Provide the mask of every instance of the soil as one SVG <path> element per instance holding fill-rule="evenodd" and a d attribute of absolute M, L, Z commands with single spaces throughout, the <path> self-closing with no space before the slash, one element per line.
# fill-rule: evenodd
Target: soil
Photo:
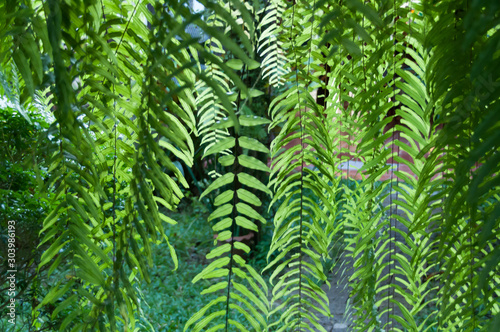
<path fill-rule="evenodd" d="M 353 272 L 352 268 L 353 262 L 344 252 L 339 258 L 336 264 L 329 275 L 329 281 L 331 286 L 329 289 L 327 284 L 322 285 L 322 288 L 326 293 L 328 297 L 330 310 L 333 318 L 324 317 L 320 320 L 320 324 L 329 332 L 342 332 L 349 331 L 349 326 L 351 322 L 347 308 L 347 304 L 351 290 L 348 284 L 351 276 Z M 394 218 L 391 222 L 392 227 L 396 227 L 403 232 L 408 231 L 401 223 L 396 222 Z M 396 214 L 407 217 L 402 211 L 398 211 L 393 204 L 388 214 Z M 396 232 L 392 234 L 397 241 L 403 241 L 402 236 Z M 386 314 L 380 317 L 382 325 L 386 323 L 388 318 Z M 390 196 L 384 201 L 383 205 L 388 206 L 391 201 Z M 403 301 L 396 293 L 393 298 L 397 301 Z M 392 195 L 392 199 L 401 199 L 401 196 Z M 380 307 L 384 309 L 387 305 L 387 302 L 383 302 Z M 394 313 L 399 314 L 397 306 L 396 307 Z M 395 324 L 395 327 L 400 327 L 399 324 Z M 400 250 L 395 251 L 402 254 Z M 389 259 L 388 255 L 384 261 Z"/>
<path fill-rule="evenodd" d="M 329 302 L 330 311 L 333 316 L 332 318 L 322 317 L 320 324 L 329 332 L 333 331 L 336 332 L 343 332 L 348 331 L 349 320 L 346 314 L 347 301 L 348 301 L 350 290 L 348 286 L 348 280 L 351 274 L 349 271 L 352 267 L 352 263 L 345 256 L 341 256 L 334 269 L 330 274 L 331 278 L 329 279 L 331 287 L 328 288 L 327 284 L 322 285 L 322 289 L 326 292 Z"/>

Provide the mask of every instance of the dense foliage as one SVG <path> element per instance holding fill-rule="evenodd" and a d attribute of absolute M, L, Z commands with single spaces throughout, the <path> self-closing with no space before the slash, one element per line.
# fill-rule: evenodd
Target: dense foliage
<path fill-rule="evenodd" d="M 2 108 L 3 163 L 0 171 L 3 200 L 26 205 L 41 239 L 34 239 L 41 256 L 36 259 L 36 270 L 47 272 L 47 291 L 33 307 L 33 328 L 40 328 L 48 321 L 56 322 L 50 328 L 62 331 L 169 330 L 169 321 L 155 328 L 143 308 L 141 288 L 158 287 L 158 276 L 150 273 L 157 244 L 169 252 L 174 271 L 180 265 L 170 230 L 175 225 L 174 212 L 192 183 L 200 192 L 200 201 L 209 206 L 213 245 L 205 257 L 209 262 L 192 280 L 205 286 L 199 296 L 206 304 L 186 321 L 183 331 L 325 331 L 319 317 L 332 315 L 322 283 L 329 285 L 329 269 L 339 240 L 346 256 L 351 294 L 349 301 L 350 329 L 362 331 L 498 331 L 500 327 L 500 176 L 500 88 L 500 6 L 497 0 L 345 1 L 313 0 L 201 1 L 206 11 L 197 15 L 181 0 L 5 0 L 0 5 L 0 65 L 3 72 L 19 70 L 19 84 L 15 74 L 1 75 L 2 92 L 10 106 Z M 268 211 L 272 211 L 273 231 L 263 272 L 255 268 L 254 252 L 263 245 L 239 240 L 260 237 Z M 40 130 L 25 107 L 39 100 L 54 118 Z M 362 164 L 359 182 L 341 181 L 351 170 L 352 160 Z M 2 230 L 9 219 L 27 221 L 3 204 Z M 35 129 L 43 132 L 43 152 L 32 143 Z M 34 178 L 38 179 L 36 202 L 27 202 L 35 190 Z M 201 158 L 208 172 L 198 170 Z M 32 166 L 19 171 L 19 164 Z"/>

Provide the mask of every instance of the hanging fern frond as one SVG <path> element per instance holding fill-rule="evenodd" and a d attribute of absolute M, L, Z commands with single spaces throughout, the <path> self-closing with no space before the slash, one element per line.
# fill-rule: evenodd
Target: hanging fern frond
<path fill-rule="evenodd" d="M 416 318 L 423 316 L 428 307 L 435 306 L 437 299 L 431 297 L 438 293 L 433 279 L 440 277 L 436 250 L 438 238 L 434 235 L 439 231 L 442 215 L 438 209 L 442 203 L 442 196 L 438 193 L 443 190 L 440 173 L 442 165 L 438 159 L 421 155 L 420 151 L 433 144 L 437 132 L 431 121 L 431 115 L 440 110 L 430 103 L 431 99 L 426 90 L 426 71 L 431 55 L 423 46 L 428 22 L 426 17 L 422 19 L 415 11 L 422 10 L 416 4 L 415 7 L 410 7 L 404 20 L 398 20 L 397 29 L 404 33 L 402 41 L 395 45 L 399 52 L 405 55 L 404 64 L 396 69 L 396 74 L 401 78 L 395 85 L 402 91 L 394 97 L 401 105 L 395 114 L 401 118 L 395 128 L 400 134 L 397 143 L 398 155 L 393 158 L 399 165 L 395 174 L 399 179 L 394 189 L 398 193 L 394 203 L 399 211 L 394 217 L 401 226 L 395 229 L 401 241 L 395 242 L 399 252 L 395 253 L 395 281 L 401 284 L 394 285 L 395 291 L 404 301 L 395 302 L 401 314 L 393 317 L 406 330 L 424 331 L 436 328 L 437 316 L 435 311 L 419 322 Z"/>
<path fill-rule="evenodd" d="M 208 222 L 214 222 L 213 230 L 216 234 L 215 242 L 220 244 L 207 255 L 207 259 L 216 259 L 193 279 L 193 283 L 203 279 L 211 279 L 216 282 L 209 288 L 203 291 L 202 294 L 210 294 L 216 292 L 223 292 L 221 296 L 209 303 L 190 319 L 186 324 L 184 331 L 199 331 L 204 329 L 229 331 L 237 328 L 246 332 L 249 328 L 230 317 L 238 313 L 243 315 L 247 323 L 256 331 L 267 331 L 267 318 L 269 310 L 268 295 L 268 289 L 265 281 L 242 256 L 250 252 L 250 247 L 244 243 L 236 240 L 238 227 L 240 235 L 243 230 L 254 232 L 258 231 L 257 223 L 267 221 L 254 209 L 262 204 L 262 200 L 251 191 L 257 190 L 260 194 L 271 195 L 269 189 L 255 177 L 248 174 L 244 169 L 251 169 L 268 172 L 268 167 L 263 163 L 255 158 L 243 153 L 244 149 L 268 153 L 268 149 L 258 141 L 245 136 L 239 136 L 235 133 L 233 137 L 228 137 L 219 144 L 211 148 L 208 152 L 212 154 L 217 154 L 226 149 L 230 149 L 232 154 L 219 157 L 219 163 L 229 170 L 211 184 L 204 192 L 201 197 L 216 191 L 220 191 L 214 202 L 217 207 L 208 218 Z M 266 119 L 243 116 L 239 116 L 240 126 L 252 126 L 267 123 Z M 229 128 L 233 126 L 232 120 L 226 120 L 214 125 L 214 129 L 221 128 Z M 220 322 L 216 318 L 224 315 L 224 320 Z M 211 312 L 220 307 L 219 311 Z"/>
<path fill-rule="evenodd" d="M 500 92 L 500 8 L 497 0 L 283 1 L 200 1 L 210 15 L 206 20 L 178 0 L 19 0 L 0 1 L 0 69 L 17 68 L 21 76 L 0 74 L 0 83 L 12 106 L 29 120 L 22 107 L 33 101 L 55 117 L 44 144 L 49 171 L 43 190 L 52 192 L 54 209 L 46 216 L 41 234 L 44 251 L 40 262 L 54 282 L 38 307 L 52 305 L 51 320 L 60 320 L 59 331 L 151 330 L 142 314 L 137 279 L 151 280 L 152 247 L 166 240 L 175 268 L 178 261 L 165 227 L 176 222 L 170 218 L 188 185 L 175 161 L 181 161 L 190 168 L 197 148 L 190 135 L 201 136 L 203 155 L 218 161 L 214 180 L 201 196 L 213 195 L 216 208 L 209 217 L 219 244 L 206 256 L 212 261 L 193 281 L 205 279 L 213 283 L 202 292 L 210 301 L 185 325 L 185 331 L 289 331 L 326 331 L 319 316 L 331 317 L 328 296 L 320 284 L 328 282 L 327 260 L 335 241 L 342 241 L 347 255 L 346 265 L 354 264 L 349 279 L 349 325 L 355 331 L 499 331 L 500 322 L 500 249 L 499 110 Z M 257 232 L 264 219 L 259 212 L 273 189 L 271 204 L 277 208 L 267 270 L 271 270 L 272 300 L 269 304 L 267 282 L 245 260 L 251 247 L 235 240 L 243 232 Z M 246 100 L 261 94 L 248 84 L 253 68 L 280 93 L 270 102 L 269 120 L 244 116 Z M 271 144 L 271 168 L 253 156 L 269 152 L 265 145 L 244 135 L 240 127 L 266 124 L 276 135 Z M 193 25 L 209 37 L 204 44 L 184 30 Z M 339 181 L 346 174 L 362 180 L 354 185 Z M 270 184 L 257 178 L 270 172 Z M 254 60 L 256 52 L 263 61 L 260 65 Z M 354 172 L 353 162 L 363 167 Z"/>
<path fill-rule="evenodd" d="M 275 195 L 271 204 L 281 201 L 275 216 L 273 240 L 267 257 L 277 252 L 277 257 L 267 264 L 266 269 L 275 268 L 269 282 L 274 283 L 273 292 L 273 313 L 283 309 L 280 318 L 269 326 L 284 324 L 277 331 L 289 329 L 300 331 L 315 329 L 325 331 L 320 324 L 317 314 L 330 316 L 329 302 L 324 290 L 317 285 L 319 281 L 328 283 L 321 260 L 328 258 L 328 249 L 334 233 L 333 221 L 336 213 L 335 205 L 329 200 L 337 195 L 334 189 L 339 181 L 335 179 L 333 149 L 332 142 L 328 141 L 330 125 L 323 119 L 325 109 L 317 104 L 311 94 L 315 87 L 311 82 L 310 69 L 315 68 L 318 76 L 324 73 L 320 66 L 325 61 L 319 53 L 328 51 L 319 47 L 319 22 L 317 14 L 321 12 L 316 3 L 297 2 L 285 12 L 283 19 L 283 28 L 291 42 L 288 46 L 288 68 L 290 72 L 286 77 L 290 82 L 290 88 L 271 102 L 272 127 L 281 126 L 280 132 L 272 144 L 272 164 L 271 183 L 274 187 Z"/>
<path fill-rule="evenodd" d="M 387 218 L 389 206 L 384 204 L 390 184 L 389 179 L 375 185 L 390 168 L 388 161 L 391 156 L 391 150 L 387 148 L 387 142 L 392 135 L 385 128 L 393 119 L 387 112 L 395 105 L 387 101 L 394 93 L 394 76 L 395 58 L 391 38 L 395 13 L 387 4 L 379 4 L 371 2 L 362 4 L 356 1 L 345 1 L 344 15 L 337 23 L 348 22 L 344 25 L 335 25 L 330 28 L 339 32 L 338 38 L 344 50 L 338 55 L 346 63 L 343 70 L 350 70 L 352 77 L 345 83 L 346 89 L 342 97 L 349 105 L 347 128 L 351 127 L 354 141 L 357 146 L 355 153 L 349 152 L 354 158 L 358 158 L 364 164 L 359 171 L 362 177 L 362 183 L 353 190 L 345 188 L 347 198 L 346 207 L 349 216 L 345 222 L 346 230 L 346 249 L 353 261 L 353 271 L 350 280 L 352 291 L 349 303 L 355 330 L 378 330 L 390 328 L 391 320 L 384 319 L 389 306 L 385 305 L 390 299 L 392 294 L 387 286 L 390 282 L 390 269 L 393 262 L 391 247 L 393 240 L 390 233 L 390 219 Z"/>
<path fill-rule="evenodd" d="M 144 1 L 118 6 L 112 2 L 87 2 L 73 1 L 70 7 L 55 0 L 38 8 L 46 13 L 55 77 L 55 112 L 60 140 L 50 163 L 51 175 L 45 186 L 55 188 L 60 205 L 46 218 L 42 232 L 45 236 L 42 243 L 50 243 L 49 249 L 42 255 L 40 266 L 49 265 L 49 273 L 63 269 L 67 261 L 71 267 L 65 278 L 55 285 L 39 306 L 55 303 L 54 317 L 65 308 L 72 308 L 72 314 L 65 319 L 59 328 L 63 330 L 70 324 L 73 329 L 82 330 L 95 328 L 115 330 L 121 326 L 136 329 L 136 316 L 141 313 L 134 279 L 141 277 L 150 280 L 147 266 L 152 264 L 150 245 L 167 239 L 164 230 L 165 223 L 175 223 L 164 212 L 174 209 L 183 195 L 173 177 L 182 185 L 188 186 L 172 159 L 177 157 L 191 166 L 194 147 L 188 132 L 194 130 L 194 97 L 191 91 L 198 71 L 187 50 L 200 45 L 183 30 L 193 15 L 179 2 L 171 2 L 168 8 L 157 4 L 153 15 Z M 147 23 L 162 33 L 157 35 L 148 29 Z M 169 248 L 176 267 L 177 263 L 174 248 Z"/>
<path fill-rule="evenodd" d="M 197 96 L 196 103 L 199 107 L 198 112 L 198 133 L 202 138 L 201 144 L 204 145 L 204 156 L 206 156 L 206 152 L 213 146 L 220 143 L 220 141 L 229 136 L 227 130 L 219 129 L 211 130 L 212 126 L 217 122 L 229 116 L 229 111 L 225 110 L 212 88 L 208 87 L 204 81 L 200 80 L 196 85 Z M 213 62 L 208 61 L 204 64 L 207 77 L 214 81 L 222 88 L 224 92 L 229 94 L 232 88 L 229 77 Z M 205 43 L 205 47 L 206 51 L 223 60 L 226 52 L 220 41 L 214 38 L 209 38 Z M 218 15 L 214 14 L 207 19 L 207 24 L 212 27 L 225 28 L 224 20 L 218 19 Z M 222 153 L 227 153 L 227 151 L 222 151 Z"/>
<path fill-rule="evenodd" d="M 225 39 L 219 39 L 211 36 L 205 43 L 205 50 L 201 55 L 207 57 L 203 63 L 205 67 L 204 73 L 221 91 L 229 97 L 231 104 L 222 105 L 220 97 L 215 92 L 215 86 L 208 86 L 206 80 L 198 81 L 196 85 L 197 96 L 196 103 L 199 107 L 198 112 L 198 131 L 202 139 L 201 143 L 204 148 L 203 158 L 207 157 L 207 152 L 213 147 L 229 136 L 226 129 L 211 129 L 215 123 L 233 115 L 237 93 L 234 91 L 235 85 L 240 89 L 246 90 L 245 86 L 239 85 L 240 78 L 234 79 L 231 69 L 241 70 L 245 63 L 253 70 L 258 63 L 246 59 L 238 58 L 239 53 L 234 53 L 235 49 L 228 49 L 228 45 L 224 43 Z M 254 30 L 253 17 L 251 12 L 253 8 L 245 2 L 234 1 L 225 3 L 220 1 L 217 7 L 213 7 L 213 13 L 207 20 L 206 24 L 210 31 L 216 30 L 223 33 L 222 37 L 237 37 L 244 45 L 251 45 L 246 50 L 251 50 L 250 57 L 253 53 L 253 40 Z M 215 169 L 208 173 L 213 177 L 221 176 Z M 244 28 L 240 31 L 234 31 L 232 27 L 236 24 Z M 221 154 L 228 154 L 230 150 L 222 150 Z M 234 55 L 238 56 L 232 59 Z"/>
<path fill-rule="evenodd" d="M 283 47 L 283 42 L 280 37 L 284 31 L 281 31 L 282 27 L 280 23 L 284 16 L 286 5 L 282 0 L 271 0 L 262 10 L 264 15 L 262 19 L 259 23 L 260 30 L 259 45 L 257 50 L 260 56 L 263 60 L 261 65 L 263 78 L 268 78 L 270 85 L 278 88 L 285 84 L 285 75 L 288 73 L 285 65 L 287 61 Z"/>
<path fill-rule="evenodd" d="M 429 9 L 430 16 L 437 10 L 443 11 L 430 31 L 429 46 L 434 47 L 429 88 L 443 105 L 437 122 L 443 127 L 438 136 L 434 155 L 444 150 L 447 154 L 443 159 L 443 169 L 453 169 L 454 173 L 447 173 L 448 187 L 443 214 L 445 218 L 442 233 L 444 237 L 440 246 L 440 257 L 443 267 L 443 276 L 440 300 L 440 325 L 457 330 L 470 330 L 487 327 L 492 331 L 500 326 L 499 321 L 498 303 L 495 299 L 498 285 L 498 252 L 490 245 L 498 240 L 498 171 L 496 135 L 489 130 L 498 124 L 497 112 L 498 106 L 498 71 L 492 67 L 500 60 L 493 49 L 498 40 L 498 15 L 500 8 L 492 2 L 483 3 L 462 1 L 451 4 L 442 2 Z M 436 33 L 439 27 L 446 27 L 446 33 Z M 447 83 L 449 88 L 443 88 Z"/>
<path fill-rule="evenodd" d="M 255 63 L 235 58 L 229 60 L 222 42 L 215 39 L 206 41 L 205 51 L 215 55 L 220 64 L 209 60 L 206 64 L 205 74 L 214 79 L 228 92 L 238 115 L 231 117 L 235 112 L 231 109 L 226 109 L 218 101 L 212 88 L 203 83 L 198 86 L 198 100 L 204 103 L 199 111 L 200 121 L 199 129 L 205 145 L 204 157 L 214 155 L 219 165 L 229 171 L 220 174 L 203 193 L 200 198 L 214 191 L 220 192 L 213 202 L 216 207 L 207 220 L 215 222 L 213 229 L 216 234 L 215 243 L 221 243 L 208 254 L 207 258 L 215 260 L 194 278 L 193 282 L 203 279 L 215 279 L 216 283 L 201 293 L 206 294 L 224 292 L 221 296 L 211 301 L 186 323 L 184 330 L 200 331 L 207 328 L 211 331 L 220 330 L 230 331 L 236 328 L 245 332 L 249 329 L 233 316 L 242 315 L 247 323 L 256 331 L 267 330 L 267 318 L 269 309 L 267 285 L 260 275 L 245 260 L 243 256 L 250 253 L 250 246 L 236 240 L 241 231 L 258 232 L 257 222 L 266 222 L 255 209 L 262 204 L 261 199 L 252 192 L 270 194 L 269 189 L 245 169 L 268 172 L 268 167 L 257 159 L 243 153 L 243 150 L 268 153 L 268 149 L 256 140 L 238 134 L 240 126 L 251 126 L 268 123 L 266 119 L 256 119 L 241 115 L 241 101 L 252 93 L 241 89 L 230 76 L 221 71 L 223 59 L 226 66 L 243 73 L 255 68 Z M 253 21 L 248 5 L 235 1 L 227 4 L 222 12 L 215 10 L 208 23 L 223 28 L 226 35 L 233 33 L 230 28 L 232 20 L 242 25 L 244 34 L 236 37 L 250 41 L 254 34 Z M 231 16 L 227 17 L 226 7 Z M 233 134 L 229 135 L 229 127 Z M 220 282 L 220 278 L 227 279 Z"/>

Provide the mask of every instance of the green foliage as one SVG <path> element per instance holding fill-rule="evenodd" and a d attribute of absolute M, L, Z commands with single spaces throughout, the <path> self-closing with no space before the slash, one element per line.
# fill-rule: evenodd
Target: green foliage
<path fill-rule="evenodd" d="M 18 318 L 16 322 L 19 329 L 27 329 L 31 323 L 31 312 L 46 291 L 37 289 L 37 285 L 47 277 L 45 271 L 36 271 L 40 260 L 41 252 L 38 248 L 41 241 L 39 233 L 44 219 L 57 204 L 53 200 L 53 193 L 40 191 L 40 185 L 47 176 L 46 157 L 43 151 L 43 141 L 48 140 L 47 135 L 51 119 L 46 110 L 51 107 L 50 98 L 46 96 L 47 91 L 37 91 L 33 101 L 21 104 L 19 97 L 19 86 L 17 69 L 13 66 L 11 72 L 0 72 L 0 79 L 2 87 L 2 92 L 0 104 L 0 148 L 1 152 L 0 161 L 0 224 L 3 230 L 7 229 L 10 221 L 15 221 L 15 268 L 19 271 L 16 275 L 16 285 L 18 289 L 15 300 L 20 304 L 17 310 Z M 7 281 L 5 271 L 11 270 L 8 265 L 8 232 L 3 232 L 0 237 L 0 256 L 2 260 L 2 273 L 0 277 L 0 284 L 4 286 L 9 285 Z M 3 292 L 1 296 L 3 309 L 8 302 L 7 293 Z M 1 322 L 6 330 L 8 324 L 6 319 Z M 44 328 L 50 325 L 39 325 Z M 48 314 L 46 310 L 41 314 Z M 2 318 L 11 318 L 7 316 Z"/>
<path fill-rule="evenodd" d="M 266 320 L 269 309 L 266 282 L 259 275 L 251 265 L 247 264 L 242 256 L 250 251 L 250 247 L 246 244 L 235 240 L 237 225 L 240 230 L 259 231 L 256 222 L 266 222 L 254 208 L 262 204 L 261 200 L 248 189 L 256 189 L 266 194 L 270 194 L 269 189 L 256 178 L 244 171 L 244 167 L 267 172 L 267 166 L 257 159 L 242 153 L 242 148 L 258 150 L 247 142 L 251 142 L 250 138 L 235 134 L 233 138 L 227 138 L 218 145 L 212 146 L 208 151 L 215 154 L 227 149 L 233 153 L 219 158 L 219 162 L 230 170 L 216 179 L 204 192 L 200 198 L 218 189 L 220 193 L 216 198 L 214 204 L 217 208 L 208 216 L 208 221 L 214 221 L 213 231 L 218 233 L 214 242 L 220 242 L 225 244 L 220 244 L 207 255 L 208 259 L 217 258 L 194 278 L 193 282 L 203 279 L 215 279 L 214 284 L 200 294 L 209 294 L 223 290 L 224 294 L 211 301 L 188 321 L 184 330 L 193 325 L 192 329 L 196 331 L 203 330 L 210 322 L 217 328 L 225 326 L 226 331 L 230 325 L 237 327 L 249 324 L 256 330 L 265 330 L 268 326 Z M 237 118 L 241 125 L 258 125 L 264 121 L 243 115 Z M 230 311 L 242 313 L 248 322 L 244 325 L 230 317 Z M 226 302 L 225 308 L 208 314 L 207 311 L 216 307 L 219 302 Z M 225 322 L 217 325 L 211 321 L 218 316 L 225 316 Z M 229 119 L 219 124 L 225 128 L 234 126 Z M 255 139 L 253 143 L 258 147 L 258 143 Z M 207 314 L 206 318 L 196 321 Z M 220 277 L 227 277 L 227 282 Z M 228 189 L 224 190 L 227 185 Z"/>
<path fill-rule="evenodd" d="M 161 329 L 179 329 L 166 321 L 152 327 L 146 321 L 161 319 L 141 308 L 140 279 L 152 284 L 153 289 L 165 289 L 151 273 L 155 245 L 164 242 L 172 263 L 160 263 L 174 270 L 186 256 L 172 229 L 173 215 L 188 185 L 181 165 L 191 168 L 196 151 L 202 151 L 211 177 L 199 199 L 209 197 L 215 209 L 206 217 L 217 237 L 207 256 L 208 266 L 199 269 L 192 282 L 201 283 L 203 304 L 193 316 L 180 318 L 188 331 L 324 331 L 320 316 L 331 316 L 328 298 L 319 284 L 328 283 L 328 274 L 335 250 L 344 249 L 351 264 L 349 311 L 352 331 L 497 331 L 500 325 L 499 282 L 499 126 L 500 38 L 498 1 L 356 1 L 201 1 L 206 9 L 203 16 L 191 13 L 183 1 L 9 0 L 0 4 L 0 65 L 4 68 L 18 67 L 22 79 L 15 77 L 0 80 L 11 104 L 2 116 L 6 162 L 1 177 L 21 191 L 31 188 L 31 175 L 25 176 L 16 163 L 30 163 L 36 124 L 22 106 L 38 96 L 54 116 L 43 149 L 48 166 L 42 192 L 53 196 L 43 223 L 40 266 L 52 276 L 51 288 L 33 313 L 36 318 L 41 308 L 54 307 L 50 317 L 61 331 Z M 255 250 L 236 237 L 261 232 L 266 221 L 262 206 L 273 212 L 273 231 L 263 275 L 269 275 L 269 284 L 247 260 Z M 338 168 L 353 160 L 364 163 L 354 184 L 341 180 L 345 173 Z M 185 32 L 187 25 L 197 26 L 209 37 L 203 44 Z M 263 95 L 262 77 L 274 90 L 271 101 L 252 103 Z M 267 128 L 274 136 L 268 147 L 262 128 Z M 26 202 L 10 193 L 9 199 Z"/>
<path fill-rule="evenodd" d="M 283 43 L 279 37 L 279 25 L 287 5 L 282 1 L 270 0 L 261 10 L 261 14 L 263 16 L 259 23 L 259 27 L 261 31 L 259 38 L 259 43 L 258 50 L 259 54 L 263 60 L 261 64 L 263 78 L 268 78 L 269 84 L 278 88 L 285 83 L 285 75 L 287 72 L 286 64 L 287 60 L 283 48 Z"/>
<path fill-rule="evenodd" d="M 211 227 L 206 221 L 209 214 L 205 206 L 194 198 L 192 203 L 180 212 L 171 216 L 179 222 L 166 229 L 166 233 L 171 241 L 171 245 L 175 247 L 179 262 L 177 271 L 171 258 L 167 244 L 163 243 L 153 248 L 153 265 L 151 269 L 152 281 L 149 285 L 144 281 L 141 285 L 143 299 L 145 303 L 142 307 L 144 311 L 144 316 L 151 324 L 155 331 L 165 330 L 170 331 L 182 331 L 185 324 L 192 315 L 206 304 L 207 296 L 200 297 L 199 293 L 206 287 L 210 287 L 210 281 L 201 281 L 193 285 L 191 281 L 200 272 L 207 263 L 205 257 L 212 247 L 212 240 L 206 235 L 211 233 Z M 216 298 L 214 294 L 209 300 Z"/>

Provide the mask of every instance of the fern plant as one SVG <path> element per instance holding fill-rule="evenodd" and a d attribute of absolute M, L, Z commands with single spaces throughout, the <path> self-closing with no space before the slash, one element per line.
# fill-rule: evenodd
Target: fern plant
<path fill-rule="evenodd" d="M 49 264 L 49 274 L 57 270 L 66 269 L 65 277 L 55 284 L 40 305 L 56 304 L 52 319 L 62 312 L 69 312 L 58 327 L 62 330 L 111 329 L 135 329 L 140 307 L 134 280 L 139 277 L 150 280 L 147 265 L 151 263 L 151 244 L 166 239 L 164 225 L 173 222 L 165 211 L 174 209 L 182 196 L 178 184 L 187 185 L 172 159 L 177 157 L 190 166 L 194 149 L 188 132 L 194 129 L 194 97 L 191 90 L 198 76 L 213 88 L 225 106 L 231 105 L 229 99 L 213 80 L 203 75 L 188 54 L 205 53 L 200 45 L 183 30 L 190 21 L 198 21 L 205 30 L 218 34 L 179 2 L 171 2 L 168 7 L 156 2 L 152 12 L 145 1 L 126 3 L 93 1 L 64 3 L 57 1 L 43 2 L 27 2 L 22 4 L 6 3 L 2 8 L 9 16 L 2 23 L 10 34 L 3 37 L 15 46 L 2 49 L 2 61 L 8 62 L 11 54 L 23 73 L 26 96 L 32 95 L 35 85 L 51 83 L 30 78 L 31 71 L 54 77 L 55 114 L 60 138 L 51 158 L 51 176 L 45 187 L 56 187 L 57 197 L 62 203 L 46 218 L 42 231 L 45 235 L 43 242 L 51 245 L 42 256 L 40 267 Z M 51 67 L 47 73 L 36 58 L 48 53 Z M 29 48 L 23 41 L 28 37 L 34 40 Z M 22 62 L 29 50 L 29 66 Z M 214 63 L 227 69 L 221 60 L 213 59 Z M 31 24 L 20 24 L 17 15 Z M 37 35 L 33 28 L 35 23 L 41 27 Z M 172 259 L 176 261 L 175 250 L 171 248 Z M 24 12 L 19 10 L 21 5 L 27 8 Z"/>
<path fill-rule="evenodd" d="M 151 246 L 166 239 L 165 228 L 174 222 L 168 214 L 177 207 L 187 183 L 174 161 L 191 165 L 195 147 L 189 135 L 200 134 L 204 156 L 217 161 L 213 179 L 203 195 L 214 195 L 216 208 L 209 217 L 219 244 L 207 256 L 212 262 L 194 281 L 204 278 L 214 283 L 202 293 L 221 293 L 188 321 L 184 330 L 301 331 L 325 330 L 322 316 L 331 317 L 329 299 L 320 283 L 328 281 L 328 273 L 323 267 L 335 238 L 342 237 L 353 268 L 350 274 L 349 325 L 355 331 L 496 331 L 500 325 L 498 250 L 499 232 L 498 129 L 500 8 L 496 0 L 382 1 L 238 1 L 201 1 L 210 17 L 205 21 L 180 1 L 58 0 L 6 1 L 0 4 L 0 64 L 4 69 L 14 63 L 20 70 L 21 104 L 48 87 L 54 101 L 52 130 L 57 138 L 50 147 L 50 176 L 44 188 L 55 191 L 58 204 L 44 222 L 42 234 L 47 247 L 40 264 L 63 274 L 39 306 L 55 305 L 51 319 L 62 318 L 58 330 L 125 330 L 148 329 L 141 317 L 139 278 L 150 280 Z M 268 198 L 276 209 L 268 266 L 271 287 L 242 257 L 252 249 L 234 240 L 238 230 L 257 231 L 264 220 L 256 209 Z M 259 68 L 261 77 L 280 90 L 268 109 L 269 120 L 244 116 L 246 100 L 262 93 L 246 85 L 249 71 Z M 269 148 L 243 135 L 240 127 L 268 124 L 277 134 Z M 356 175 L 362 181 L 351 188 L 341 182 L 344 164 L 350 177 L 352 161 L 364 164 Z M 184 31 L 189 24 L 199 27 L 209 37 L 204 45 Z M 250 155 L 271 152 L 270 167 Z M 263 183 L 248 172 L 270 173 L 270 183 Z M 170 246 L 171 257 L 176 262 L 175 249 Z M 257 52 L 263 63 L 254 61 Z"/>
<path fill-rule="evenodd" d="M 265 153 L 269 150 L 257 140 L 235 134 L 208 150 L 208 153 L 216 154 L 226 149 L 230 149 L 232 154 L 222 156 L 218 159 L 221 165 L 231 170 L 218 178 L 203 192 L 202 197 L 218 189 L 223 188 L 213 204 L 218 207 L 208 216 L 208 221 L 214 221 L 213 231 L 217 233 L 214 241 L 224 243 L 217 246 L 207 255 L 208 259 L 216 259 L 205 268 L 192 282 L 202 279 L 215 279 L 214 284 L 209 288 L 203 291 L 202 294 L 223 291 L 223 295 L 212 301 L 203 308 L 188 321 L 184 329 L 185 331 L 198 320 L 200 320 L 189 330 L 198 331 L 203 329 L 218 316 L 225 316 L 224 322 L 209 328 L 213 330 L 222 329 L 231 330 L 230 325 L 242 330 L 247 330 L 247 326 L 229 317 L 230 313 L 236 311 L 244 315 L 248 325 L 257 330 L 266 330 L 269 309 L 267 285 L 261 276 L 242 257 L 243 252 L 249 254 L 250 248 L 246 243 L 235 241 L 236 227 L 252 231 L 258 231 L 257 222 L 266 222 L 253 207 L 262 205 L 261 199 L 246 188 L 256 189 L 265 194 L 270 194 L 269 189 L 256 178 L 244 172 L 244 168 L 248 168 L 266 172 L 269 168 L 256 158 L 242 153 L 243 149 L 253 150 Z M 242 126 L 260 125 L 264 121 L 239 115 L 238 120 Z M 216 306 L 218 302 L 223 302 L 224 308 L 210 314 L 202 319 L 206 312 Z M 219 122 L 219 126 L 225 128 L 234 126 L 231 120 Z"/>

